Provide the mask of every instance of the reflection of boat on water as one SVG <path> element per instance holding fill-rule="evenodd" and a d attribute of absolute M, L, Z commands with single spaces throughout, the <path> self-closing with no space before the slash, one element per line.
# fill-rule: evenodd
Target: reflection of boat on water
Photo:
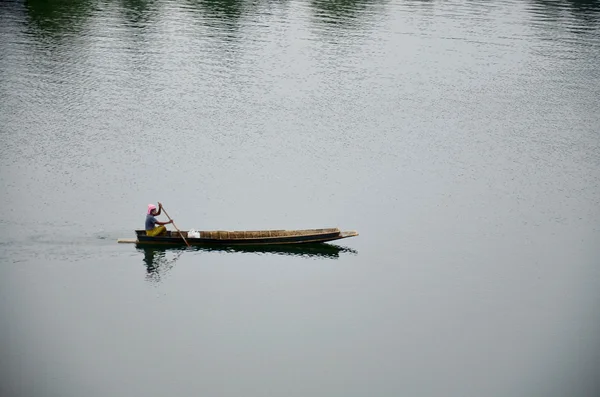
<path fill-rule="evenodd" d="M 237 253 L 272 254 L 291 256 L 335 259 L 339 257 L 341 253 L 357 254 L 356 250 L 332 244 L 319 243 L 311 244 L 301 244 L 262 246 L 192 246 L 188 248 L 179 246 L 170 247 L 161 244 L 153 245 L 145 243 L 143 244 L 136 244 L 137 249 L 145 253 L 145 255 L 152 254 L 164 254 L 167 252 L 179 253 L 188 250 L 210 252 Z"/>
<path fill-rule="evenodd" d="M 166 250 L 159 248 L 145 247 L 144 249 L 140 249 L 144 254 L 144 261 L 147 271 L 149 279 L 154 279 L 154 281 L 158 281 L 160 278 L 160 274 L 164 273 L 171 269 L 178 257 L 178 256 L 173 259 L 168 260 L 166 256 Z"/>
<path fill-rule="evenodd" d="M 342 253 L 346 253 L 356 255 L 357 251 L 352 249 L 331 244 L 319 243 L 314 244 L 301 244 L 266 246 L 194 246 L 188 248 L 177 246 L 166 246 L 163 244 L 154 245 L 144 244 L 136 244 L 136 249 L 144 254 L 144 262 L 146 266 L 149 278 L 158 280 L 161 274 L 168 272 L 174 265 L 176 261 L 182 253 L 192 251 L 216 252 L 229 253 L 246 253 L 262 255 L 270 254 L 318 259 L 338 259 Z M 168 253 L 176 254 L 170 260 Z"/>

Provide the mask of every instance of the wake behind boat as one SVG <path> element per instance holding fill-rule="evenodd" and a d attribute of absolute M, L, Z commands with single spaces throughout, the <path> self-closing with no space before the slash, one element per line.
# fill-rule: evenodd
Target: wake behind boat
<path fill-rule="evenodd" d="M 294 244 L 320 243 L 358 236 L 357 231 L 342 231 L 338 228 L 324 228 L 320 229 L 286 230 L 231 231 L 167 231 L 164 235 L 152 236 L 147 235 L 146 230 L 135 230 L 137 239 L 119 239 L 118 243 L 155 244 L 179 245 L 183 244 L 194 245 L 220 245 L 224 246 L 243 245 L 271 245 Z"/>

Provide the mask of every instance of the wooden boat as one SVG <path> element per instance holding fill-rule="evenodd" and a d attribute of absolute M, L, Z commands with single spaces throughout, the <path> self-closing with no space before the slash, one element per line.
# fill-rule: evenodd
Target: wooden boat
<path fill-rule="evenodd" d="M 167 234 L 162 236 L 147 236 L 145 230 L 135 230 L 137 239 L 119 239 L 118 243 L 156 244 L 185 245 L 184 237 L 190 245 L 210 245 L 233 246 L 297 244 L 320 243 L 352 237 L 359 235 L 356 231 L 341 231 L 337 228 L 326 228 L 324 229 L 286 230 L 235 231 L 199 231 L 200 237 L 188 237 L 188 231 L 167 231 Z"/>

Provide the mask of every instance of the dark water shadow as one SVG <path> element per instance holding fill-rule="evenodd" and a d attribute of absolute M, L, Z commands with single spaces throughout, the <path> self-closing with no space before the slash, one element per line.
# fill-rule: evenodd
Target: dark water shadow
<path fill-rule="evenodd" d="M 374 2 L 367 0 L 312 0 L 310 4 L 316 15 L 322 17 L 324 22 L 336 24 L 337 23 L 349 22 L 360 17 Z"/>
<path fill-rule="evenodd" d="M 566 0 L 562 1 L 540 0 L 531 0 L 530 4 L 529 11 L 534 17 L 534 22 L 540 19 L 553 22 L 557 28 L 565 26 L 566 18 L 574 18 L 580 26 L 597 27 L 600 23 L 600 0 Z"/>
<path fill-rule="evenodd" d="M 575 18 L 583 24 L 591 28 L 596 28 L 600 27 L 600 0 L 567 0 L 567 4 L 569 5 L 569 10 L 573 16 Z"/>
<path fill-rule="evenodd" d="M 76 35 L 81 32 L 85 24 L 92 15 L 94 11 L 94 6 L 92 0 L 25 0 L 25 9 L 28 16 L 32 32 L 56 39 L 60 39 L 68 35 Z"/>
<path fill-rule="evenodd" d="M 311 0 L 310 4 L 315 22 L 329 27 L 327 29 L 336 29 L 340 28 L 347 29 L 359 29 L 363 28 L 363 23 L 370 20 L 371 24 L 380 22 L 382 13 L 387 2 L 383 0 L 377 0 L 373 1 L 365 0 Z"/>
<path fill-rule="evenodd" d="M 284 246 L 265 246 L 255 247 L 251 246 L 241 247 L 237 246 L 225 247 L 221 247 L 193 246 L 189 248 L 182 246 L 175 247 L 136 245 L 136 249 L 144 255 L 143 260 L 147 270 L 148 277 L 156 281 L 173 267 L 182 254 L 191 251 L 195 252 L 220 253 L 240 253 L 258 255 L 277 255 L 306 258 L 307 259 L 329 259 L 338 260 L 342 254 L 357 255 L 359 251 L 349 248 L 327 243 L 320 244 L 308 244 Z"/>
<path fill-rule="evenodd" d="M 385 17 L 388 1 L 384 0 L 311 0 L 309 4 L 311 16 L 311 30 L 319 40 L 333 46 L 333 50 L 339 53 L 340 58 L 349 56 L 347 50 L 351 49 L 353 44 L 360 44 L 366 36 L 385 23 Z"/>
<path fill-rule="evenodd" d="M 24 5 L 24 12 L 26 13 L 30 30 L 35 35 L 52 39 L 58 42 L 85 34 L 86 25 L 114 7 L 120 14 L 125 25 L 129 28 L 143 28 L 149 26 L 158 16 L 158 0 L 122 0 L 118 2 L 104 4 L 91 0 L 25 0 Z"/>
<path fill-rule="evenodd" d="M 120 0 L 121 7 L 119 7 L 125 18 L 128 22 L 127 27 L 137 27 L 144 28 L 149 24 L 158 13 L 156 4 L 158 0 Z"/>
<path fill-rule="evenodd" d="M 199 18 L 199 25 L 211 27 L 210 35 L 224 39 L 228 41 L 236 39 L 239 35 L 240 23 L 241 18 L 245 14 L 250 3 L 244 0 L 187 0 L 188 5 L 187 9 L 193 17 Z"/>
<path fill-rule="evenodd" d="M 243 0 L 188 0 L 188 3 L 193 6 L 204 11 L 205 13 L 223 20 L 236 20 L 241 17 L 246 6 L 247 1 Z"/>

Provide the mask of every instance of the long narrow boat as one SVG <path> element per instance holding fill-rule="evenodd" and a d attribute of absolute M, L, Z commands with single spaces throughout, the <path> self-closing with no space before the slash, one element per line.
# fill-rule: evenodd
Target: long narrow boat
<path fill-rule="evenodd" d="M 135 230 L 137 239 L 119 239 L 118 243 L 155 244 L 161 244 L 178 245 L 185 244 L 184 237 L 190 245 L 220 245 L 224 246 L 245 245 L 269 245 L 292 244 L 320 243 L 358 236 L 357 231 L 341 231 L 337 228 L 327 228 L 323 229 L 287 230 L 232 231 L 199 231 L 200 237 L 188 237 L 188 231 L 167 231 L 167 234 L 162 236 L 147 236 L 145 230 Z"/>

